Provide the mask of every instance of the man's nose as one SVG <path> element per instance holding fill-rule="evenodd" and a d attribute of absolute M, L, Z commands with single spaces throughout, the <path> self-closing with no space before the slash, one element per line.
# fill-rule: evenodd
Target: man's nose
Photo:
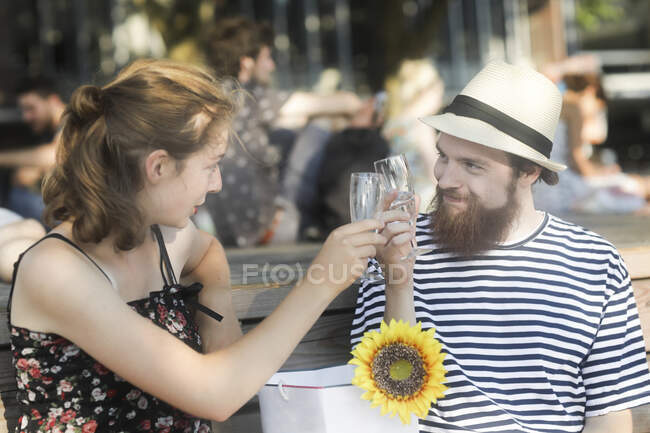
<path fill-rule="evenodd" d="M 461 184 L 461 179 L 458 167 L 453 164 L 448 163 L 436 170 L 436 174 L 438 174 L 438 179 L 437 177 L 439 187 L 443 189 L 451 189 L 458 188 Z"/>

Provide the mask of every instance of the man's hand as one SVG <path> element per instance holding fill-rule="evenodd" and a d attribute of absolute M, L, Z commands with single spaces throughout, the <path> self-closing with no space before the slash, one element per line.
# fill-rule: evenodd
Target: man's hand
<path fill-rule="evenodd" d="M 385 287 L 386 301 L 384 319 L 388 324 L 391 319 L 406 321 L 412 325 L 416 323 L 413 296 L 413 269 L 416 258 L 404 259 L 411 252 L 414 235 L 414 226 L 409 223 L 411 217 L 407 212 L 399 210 L 388 210 L 392 201 L 397 197 L 397 192 L 392 192 L 386 196 L 382 205 L 383 212 L 380 217 L 385 224 L 384 229 L 380 232 L 388 241 L 382 246 L 378 247 L 376 257 L 382 266 L 386 282 Z M 418 201 L 416 196 L 416 206 Z"/>
<path fill-rule="evenodd" d="M 390 205 L 397 195 L 397 191 L 392 191 L 383 199 L 381 218 L 385 225 L 384 229 L 381 232 L 388 240 L 386 244 L 377 248 L 377 259 L 382 266 L 386 280 L 386 285 L 392 287 L 411 287 L 413 268 L 415 258 L 405 259 L 409 254 L 415 234 L 415 226 L 410 221 L 411 217 L 407 212 L 400 210 L 390 210 Z M 420 203 L 416 195 L 416 206 Z"/>

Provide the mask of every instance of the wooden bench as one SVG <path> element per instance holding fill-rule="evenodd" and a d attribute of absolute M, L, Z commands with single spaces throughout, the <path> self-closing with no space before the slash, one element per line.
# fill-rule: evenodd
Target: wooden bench
<path fill-rule="evenodd" d="M 309 264 L 320 248 L 319 244 L 292 245 L 232 250 L 227 251 L 230 266 L 235 310 L 245 332 L 253 328 L 269 314 L 284 297 Z M 628 265 L 632 278 L 646 343 L 646 352 L 650 353 L 650 218 L 627 216 L 574 216 L 569 219 L 599 233 L 616 245 Z M 345 291 L 335 299 L 298 346 L 282 368 L 290 369 L 313 368 L 342 364 L 349 360 L 349 330 L 352 320 L 357 291 L 352 288 Z M 4 416 L 11 432 L 17 420 L 14 373 L 11 366 L 7 328 L 3 324 L 0 328 L 0 395 L 4 404 Z M 225 423 L 214 423 L 214 432 L 245 433 L 261 433 L 258 399 L 254 398 Z M 635 433 L 650 433 L 650 404 L 633 410 Z M 0 321 L 6 322 L 6 304 L 9 289 L 6 285 L 0 285 Z M 0 421 L 0 433 L 4 433 L 5 424 Z"/>

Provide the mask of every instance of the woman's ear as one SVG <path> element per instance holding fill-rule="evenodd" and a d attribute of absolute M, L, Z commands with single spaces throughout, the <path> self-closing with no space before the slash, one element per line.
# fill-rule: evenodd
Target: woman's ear
<path fill-rule="evenodd" d="M 145 172 L 145 177 L 147 181 L 153 184 L 156 184 L 165 178 L 169 173 L 173 165 L 173 161 L 168 152 L 162 149 L 157 149 L 152 152 L 146 157 L 144 166 Z"/>

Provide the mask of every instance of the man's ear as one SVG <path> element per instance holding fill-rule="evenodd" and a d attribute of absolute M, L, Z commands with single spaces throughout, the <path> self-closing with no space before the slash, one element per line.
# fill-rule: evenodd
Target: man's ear
<path fill-rule="evenodd" d="M 250 80 L 252 77 L 253 70 L 255 66 L 255 61 L 252 57 L 248 56 L 241 56 L 239 62 L 239 71 L 238 78 L 240 82 L 244 83 Z"/>
<path fill-rule="evenodd" d="M 541 174 L 542 170 L 541 166 L 535 164 L 531 164 L 527 169 L 520 172 L 520 176 L 518 181 L 522 183 L 526 187 L 530 186 L 536 182 L 539 178 Z"/>
<path fill-rule="evenodd" d="M 54 93 L 47 96 L 47 99 L 50 104 L 61 104 L 63 103 L 59 95 Z"/>
<path fill-rule="evenodd" d="M 145 180 L 153 184 L 157 184 L 167 176 L 168 176 L 173 164 L 173 161 L 168 152 L 162 149 L 157 149 L 152 152 L 146 157 L 144 166 L 145 172 Z"/>

